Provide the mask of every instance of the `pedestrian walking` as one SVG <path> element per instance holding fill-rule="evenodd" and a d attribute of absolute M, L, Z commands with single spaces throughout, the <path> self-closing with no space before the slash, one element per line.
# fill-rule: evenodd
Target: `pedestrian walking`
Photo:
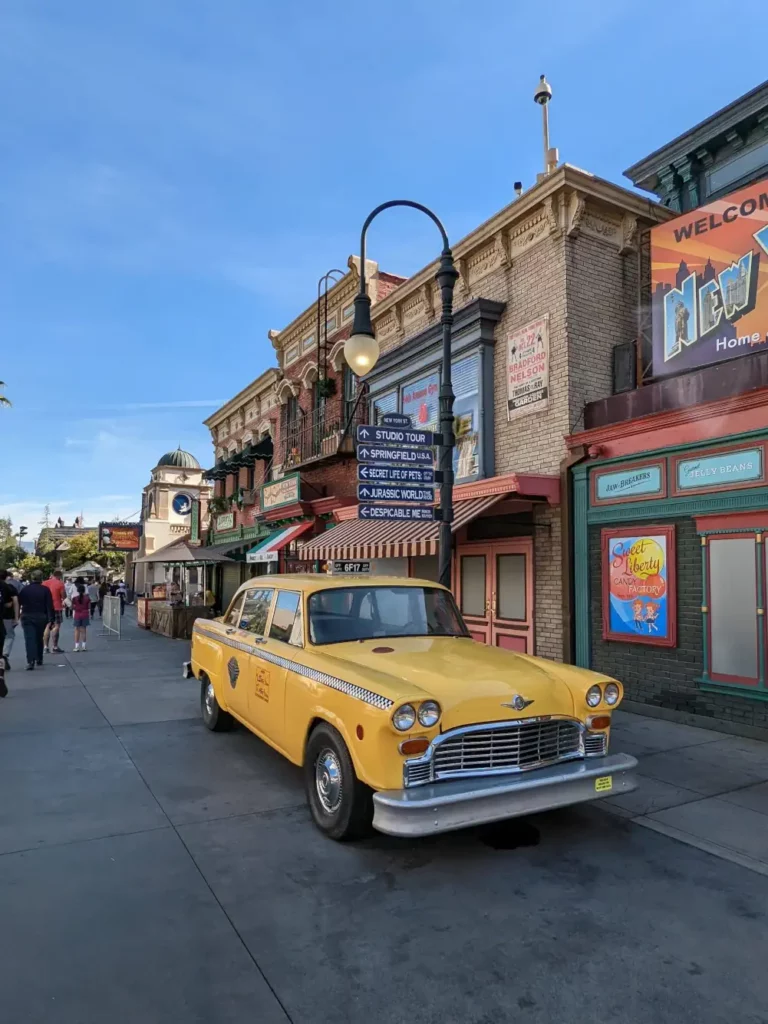
<path fill-rule="evenodd" d="M 116 596 L 120 597 L 121 617 L 124 613 L 125 606 L 127 595 L 127 590 L 124 581 L 120 581 L 116 589 Z"/>
<path fill-rule="evenodd" d="M 77 593 L 76 586 L 71 580 L 65 580 L 65 586 L 66 596 L 64 604 L 64 610 L 65 618 L 71 618 L 73 613 L 72 610 L 72 600 Z"/>
<path fill-rule="evenodd" d="M 103 619 L 103 605 L 104 599 L 109 593 L 109 585 L 103 577 L 99 585 L 99 593 L 98 606 L 99 614 Z"/>
<path fill-rule="evenodd" d="M 43 666 L 44 634 L 48 625 L 53 625 L 55 618 L 51 590 L 42 583 L 43 573 L 36 569 L 31 575 L 31 580 L 22 590 L 18 597 L 20 607 L 21 621 L 26 646 L 27 670 L 33 670 L 35 665 Z"/>
<path fill-rule="evenodd" d="M 90 617 L 93 617 L 98 608 L 99 596 L 99 586 L 95 579 L 89 579 L 86 591 L 90 604 Z"/>
<path fill-rule="evenodd" d="M 63 619 L 64 601 L 66 597 L 66 589 L 62 579 L 62 570 L 55 570 L 44 585 L 51 592 L 54 614 L 54 620 L 52 625 L 44 631 L 44 653 L 63 653 L 58 642 L 61 623 Z"/>
<path fill-rule="evenodd" d="M 74 652 L 86 651 L 87 628 L 90 622 L 90 614 L 92 603 L 85 587 L 81 585 L 78 588 L 78 592 L 73 600 L 74 628 L 74 635 L 75 641 Z"/>
<path fill-rule="evenodd" d="M 4 670 L 10 670 L 11 666 L 9 660 L 15 637 L 15 632 L 19 619 L 19 608 L 18 593 L 11 581 L 11 577 L 7 570 L 0 570 L 0 605 L 2 609 L 2 623 L 3 639 L 1 648 L 2 654 L 2 664 Z"/>

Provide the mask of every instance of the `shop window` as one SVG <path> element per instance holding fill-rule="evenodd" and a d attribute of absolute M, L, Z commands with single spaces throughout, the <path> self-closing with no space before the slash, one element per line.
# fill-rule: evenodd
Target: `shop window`
<path fill-rule="evenodd" d="M 467 480 L 479 475 L 479 427 L 480 405 L 480 355 L 476 353 L 452 364 L 453 385 L 455 394 L 454 411 L 454 428 L 456 444 L 453 454 L 453 467 L 456 480 Z"/>
<path fill-rule="evenodd" d="M 398 411 L 398 396 L 396 390 L 376 398 L 373 403 L 373 410 L 372 423 L 376 425 L 381 424 L 383 416 L 388 413 L 393 413 Z"/>
<path fill-rule="evenodd" d="M 357 381 L 355 376 L 350 367 L 345 363 L 343 367 L 343 390 L 344 412 L 344 424 L 346 424 L 350 419 L 354 410 L 357 396 Z"/>
<path fill-rule="evenodd" d="M 524 554 L 498 554 L 496 568 L 497 576 L 497 595 L 498 607 L 497 612 L 498 618 L 508 620 L 526 620 L 526 558 Z"/>
<path fill-rule="evenodd" d="M 438 430 L 439 414 L 439 374 L 435 372 L 426 376 L 421 377 L 404 385 L 401 394 L 401 409 L 404 414 L 409 416 L 413 425 L 421 429 L 432 430 Z"/>
<path fill-rule="evenodd" d="M 755 536 L 709 537 L 709 623 L 710 675 L 713 681 L 755 683 L 758 677 L 758 597 L 756 551 L 757 547 Z"/>
<path fill-rule="evenodd" d="M 467 555 L 460 558 L 461 586 L 461 610 L 463 614 L 483 617 L 486 613 L 486 568 L 484 555 Z"/>
<path fill-rule="evenodd" d="M 417 556 L 412 558 L 411 565 L 411 575 L 416 578 L 429 580 L 435 582 L 439 582 L 439 559 L 437 555 L 431 555 L 429 556 Z"/>

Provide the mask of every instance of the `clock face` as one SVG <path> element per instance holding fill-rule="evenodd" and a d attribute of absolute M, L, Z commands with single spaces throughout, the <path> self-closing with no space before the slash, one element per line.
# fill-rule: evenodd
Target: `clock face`
<path fill-rule="evenodd" d="M 188 494 L 183 493 L 179 493 L 174 496 L 172 503 L 173 510 L 179 515 L 188 515 L 191 513 L 193 500 Z"/>

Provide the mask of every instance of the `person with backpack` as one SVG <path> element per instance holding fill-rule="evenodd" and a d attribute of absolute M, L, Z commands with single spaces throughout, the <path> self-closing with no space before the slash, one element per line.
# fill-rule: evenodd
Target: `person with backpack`
<path fill-rule="evenodd" d="M 77 593 L 73 600 L 74 632 L 75 645 L 74 652 L 87 651 L 86 640 L 87 628 L 90 622 L 91 600 L 82 584 L 77 587 Z"/>

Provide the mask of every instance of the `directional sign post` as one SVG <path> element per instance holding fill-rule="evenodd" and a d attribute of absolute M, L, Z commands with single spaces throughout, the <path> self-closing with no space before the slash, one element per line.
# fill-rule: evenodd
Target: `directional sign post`
<path fill-rule="evenodd" d="M 358 482 L 417 484 L 431 484 L 439 481 L 436 477 L 436 472 L 430 468 L 417 468 L 390 466 L 383 466 L 359 464 L 357 470 Z"/>
<path fill-rule="evenodd" d="M 367 502 L 390 501 L 414 503 L 432 503 L 434 499 L 434 491 L 432 487 L 382 485 L 376 484 L 358 484 L 358 500 Z"/>
<path fill-rule="evenodd" d="M 359 504 L 358 509 L 358 518 L 366 520 L 433 521 L 436 517 L 436 511 L 433 506 L 405 505 L 391 505 Z"/>
<path fill-rule="evenodd" d="M 434 459 L 432 451 L 426 448 L 406 448 L 380 444 L 376 445 L 363 444 L 357 443 L 357 457 L 359 462 L 383 465 L 432 466 Z"/>
<path fill-rule="evenodd" d="M 399 428 L 384 426 L 371 426 L 359 425 L 357 429 L 357 443 L 380 444 L 411 445 L 422 447 L 431 447 L 434 443 L 434 437 L 433 432 L 408 428 Z"/>

